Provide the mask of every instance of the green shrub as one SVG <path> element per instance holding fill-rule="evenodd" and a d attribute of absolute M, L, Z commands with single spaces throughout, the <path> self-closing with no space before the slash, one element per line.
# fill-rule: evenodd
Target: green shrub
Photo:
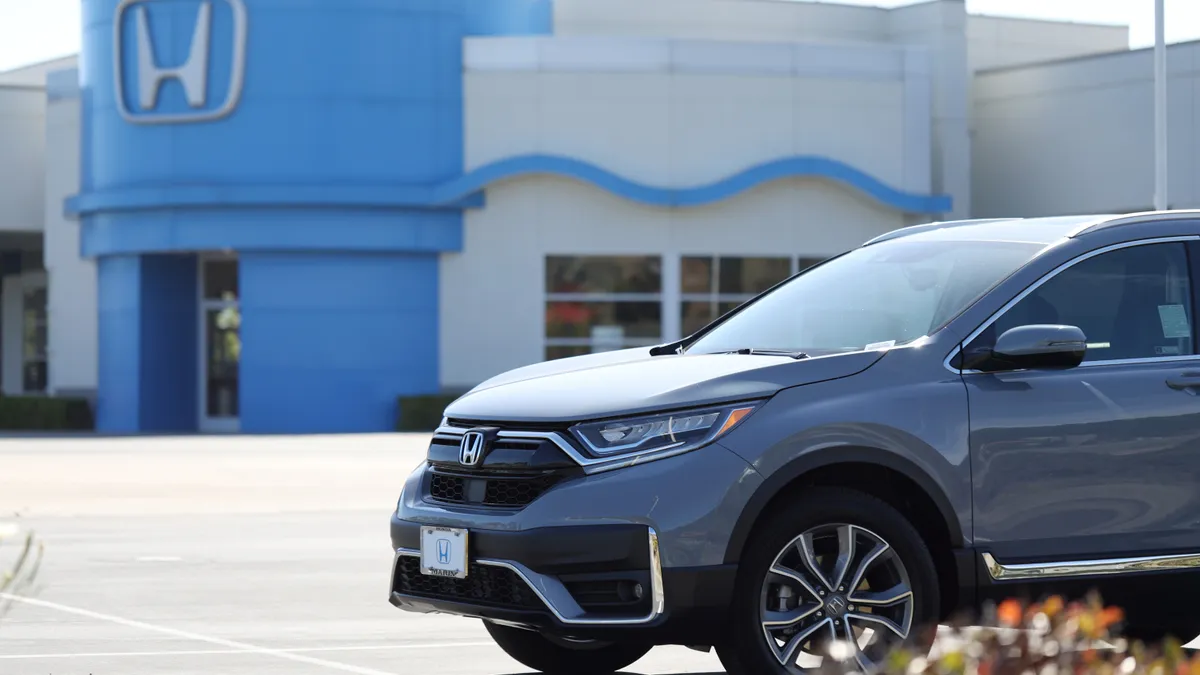
<path fill-rule="evenodd" d="M 86 399 L 27 396 L 0 396 L 0 431 L 87 431 L 94 430 L 94 419 L 90 403 Z"/>
<path fill-rule="evenodd" d="M 397 431 L 404 432 L 431 432 L 438 427 L 442 419 L 445 408 L 460 396 L 456 394 L 438 394 L 421 396 L 401 396 L 398 401 Z"/>

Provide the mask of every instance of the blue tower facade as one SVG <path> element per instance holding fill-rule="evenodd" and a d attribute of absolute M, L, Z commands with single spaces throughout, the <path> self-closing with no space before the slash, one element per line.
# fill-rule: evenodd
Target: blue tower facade
<path fill-rule="evenodd" d="M 446 199 L 435 189 L 463 173 L 462 40 L 469 35 L 544 34 L 552 29 L 549 0 L 84 0 L 81 191 L 67 205 L 80 218 L 82 254 L 97 258 L 99 303 L 98 430 L 112 432 L 187 432 L 203 427 L 212 350 L 234 350 L 236 411 L 241 431 L 255 433 L 386 431 L 394 427 L 397 396 L 438 391 L 438 255 L 462 248 L 462 212 L 472 197 Z M 236 262 L 236 289 L 223 310 L 209 310 L 203 261 L 214 253 Z M 229 343 L 228 317 L 234 315 L 236 344 Z"/>

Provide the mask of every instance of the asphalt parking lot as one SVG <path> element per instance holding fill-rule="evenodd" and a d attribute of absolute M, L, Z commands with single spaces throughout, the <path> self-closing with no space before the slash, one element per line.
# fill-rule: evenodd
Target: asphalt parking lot
<path fill-rule="evenodd" d="M 496 675 L 527 672 L 491 643 L 479 622 L 452 617 L 411 615 L 392 608 L 386 600 L 391 558 L 386 524 L 403 478 L 420 461 L 426 437 L 388 434 L 375 436 L 88 439 L 0 439 L 0 521 L 19 512 L 21 526 L 33 529 L 47 546 L 37 594 L 16 604 L 0 624 L 0 675 L 321 674 L 399 675 L 405 673 Z M 716 657 L 680 648 L 658 648 L 628 671 L 645 674 L 722 672 Z M 15 551 L 11 543 L 0 547 L 0 562 L 8 562 Z"/>

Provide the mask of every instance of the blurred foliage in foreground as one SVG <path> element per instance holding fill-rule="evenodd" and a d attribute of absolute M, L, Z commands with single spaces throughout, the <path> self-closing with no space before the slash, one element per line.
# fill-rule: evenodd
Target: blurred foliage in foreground
<path fill-rule="evenodd" d="M 3 576 L 0 576 L 0 620 L 6 615 L 14 602 L 13 598 L 25 594 L 34 585 L 41 563 L 44 550 L 43 544 L 30 531 L 20 538 L 21 530 L 15 523 L 0 522 L 0 554 L 4 554 L 8 548 L 7 544 L 14 539 L 20 541 L 20 551 L 9 568 L 1 570 Z M 4 560 L 8 555 L 4 555 L 0 560 Z"/>
<path fill-rule="evenodd" d="M 879 668 L 880 675 L 1200 675 L 1200 653 L 1189 654 L 1178 640 L 1168 640 L 1155 646 L 1124 639 L 1119 633 L 1124 613 L 1118 608 L 1104 606 L 1099 597 L 1094 595 L 1085 602 L 1066 603 L 1059 597 L 1052 597 L 1041 603 L 1026 605 L 1014 600 L 1005 601 L 995 608 L 995 616 L 983 622 L 998 628 L 954 628 L 940 633 L 929 650 L 899 649 Z"/>

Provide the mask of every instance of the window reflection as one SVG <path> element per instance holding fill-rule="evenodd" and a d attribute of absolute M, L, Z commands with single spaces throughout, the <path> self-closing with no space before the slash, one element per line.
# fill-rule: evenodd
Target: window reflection
<path fill-rule="evenodd" d="M 239 303 L 239 264 L 237 258 L 210 258 L 203 260 L 204 326 L 205 336 L 204 373 L 204 415 L 210 420 L 234 420 L 240 416 L 240 405 L 241 315 Z"/>
<path fill-rule="evenodd" d="M 660 257 L 636 256 L 548 256 L 546 260 L 546 291 L 551 294 L 660 294 L 662 289 L 661 262 Z"/>
<path fill-rule="evenodd" d="M 679 300 L 665 307 L 661 257 L 655 256 L 588 256 L 552 255 L 545 258 L 545 359 L 554 359 L 609 350 L 656 344 L 678 336 L 664 334 L 664 313 L 678 316 L 680 335 L 691 335 L 766 290 L 787 279 L 795 272 L 822 262 L 823 258 L 783 256 L 723 256 L 713 255 L 682 255 L 679 260 Z"/>
<path fill-rule="evenodd" d="M 562 256 L 547 256 L 545 263 L 545 280 L 547 291 L 545 311 L 545 359 L 553 359 L 659 343 L 662 339 L 662 283 L 661 258 L 653 256 Z"/>
<path fill-rule="evenodd" d="M 205 260 L 204 265 L 204 299 L 211 300 L 233 301 L 238 299 L 239 290 L 238 263 L 236 259 L 222 260 Z"/>
<path fill-rule="evenodd" d="M 48 387 L 47 348 L 48 339 L 47 320 L 47 290 L 43 288 L 29 289 L 24 292 L 22 302 L 22 371 L 23 391 L 27 393 L 44 393 Z"/>
<path fill-rule="evenodd" d="M 208 354 L 206 363 L 207 393 L 206 409 L 209 417 L 237 417 L 239 413 L 238 386 L 241 346 L 239 331 L 240 327 L 240 311 L 236 306 L 217 309 L 211 309 L 206 312 Z"/>
<path fill-rule="evenodd" d="M 680 322 L 682 335 L 692 335 L 748 300 L 790 277 L 795 269 L 803 270 L 821 261 L 816 258 L 766 257 L 762 256 L 740 257 L 708 255 L 682 257 L 680 282 L 682 295 Z"/>

